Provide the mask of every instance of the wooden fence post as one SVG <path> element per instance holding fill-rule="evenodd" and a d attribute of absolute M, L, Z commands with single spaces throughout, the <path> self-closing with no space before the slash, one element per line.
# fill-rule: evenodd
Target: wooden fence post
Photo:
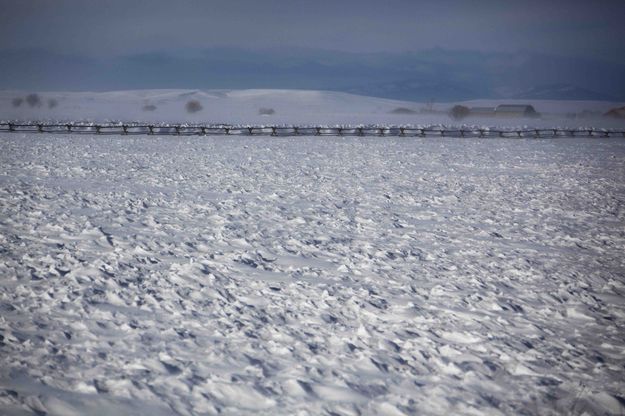
<path fill-rule="evenodd" d="M 545 128 L 533 128 L 526 130 L 501 130 L 480 128 L 451 130 L 436 127 L 426 128 L 389 126 L 375 127 L 323 127 L 319 126 L 311 127 L 248 126 L 233 128 L 240 134 L 267 136 L 278 136 L 280 130 L 286 130 L 291 132 L 294 137 L 309 134 L 312 129 L 314 136 L 338 136 L 353 135 L 361 137 L 371 135 L 401 137 L 427 137 L 427 135 L 445 137 L 473 137 L 477 134 L 479 138 L 494 137 L 523 137 L 546 138 L 569 137 L 591 137 L 605 138 L 625 136 L 625 131 L 593 128 L 577 130 L 573 129 Z M 154 135 L 157 126 L 152 125 L 100 124 L 93 124 L 89 125 L 68 123 L 64 124 L 48 124 L 41 122 L 35 122 L 24 124 L 8 122 L 0 124 L 1 130 L 7 132 L 15 132 L 24 131 L 44 133 L 88 133 L 93 131 L 97 134 L 111 133 L 125 135 L 131 134 L 129 128 L 139 129 L 133 133 Z M 232 135 L 233 126 L 208 127 L 200 126 L 169 125 L 165 134 L 172 135 L 193 134 L 208 136 L 214 129 L 218 134 Z M 303 133 L 301 128 L 308 132 Z"/>

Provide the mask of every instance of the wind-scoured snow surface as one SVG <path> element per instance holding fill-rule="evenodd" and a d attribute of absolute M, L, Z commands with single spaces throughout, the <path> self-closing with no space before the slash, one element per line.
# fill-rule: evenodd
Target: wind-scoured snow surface
<path fill-rule="evenodd" d="M 6 415 L 126 415 L 279 414 L 290 415 L 513 414 L 623 414 L 625 410 L 625 141 L 617 139 L 498 139 L 194 137 L 184 138 L 0 134 L 0 413 Z"/>

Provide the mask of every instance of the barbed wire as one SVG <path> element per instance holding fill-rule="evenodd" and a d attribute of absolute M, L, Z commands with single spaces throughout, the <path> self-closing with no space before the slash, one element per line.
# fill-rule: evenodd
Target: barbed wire
<path fill-rule="evenodd" d="M 625 130 L 594 129 L 538 128 L 510 129 L 477 127 L 446 128 L 438 126 L 422 127 L 388 126 L 364 127 L 290 126 L 256 126 L 210 125 L 201 126 L 180 124 L 166 125 L 153 124 L 121 123 L 86 124 L 82 123 L 18 123 L 9 122 L 0 124 L 0 132 L 45 133 L 62 133 L 108 135 L 218 135 L 241 136 L 350 136 L 427 137 L 478 137 L 482 138 L 493 137 L 539 138 L 572 137 L 625 137 Z"/>

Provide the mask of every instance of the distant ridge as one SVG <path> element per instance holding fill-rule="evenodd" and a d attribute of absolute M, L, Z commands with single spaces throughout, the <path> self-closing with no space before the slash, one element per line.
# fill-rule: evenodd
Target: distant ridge
<path fill-rule="evenodd" d="M 218 48 L 171 54 L 164 51 L 122 56 L 86 56 L 55 53 L 43 50 L 29 49 L 0 51 L 0 89 L 18 89 L 36 92 L 53 91 L 100 91 L 173 88 L 180 89 L 277 89 L 330 90 L 400 100 L 438 103 L 477 99 L 513 99 L 515 94 L 523 98 L 570 100 L 600 100 L 625 101 L 625 65 L 584 59 L 574 59 L 527 53 L 488 53 L 437 49 L 414 52 L 364 54 L 305 49 L 273 50 L 248 50 L 232 48 Z"/>
<path fill-rule="evenodd" d="M 536 86 L 520 94 L 513 96 L 514 99 L 563 100 L 594 101 L 617 101 L 615 97 L 606 94 L 569 84 L 549 84 L 551 85 Z"/>

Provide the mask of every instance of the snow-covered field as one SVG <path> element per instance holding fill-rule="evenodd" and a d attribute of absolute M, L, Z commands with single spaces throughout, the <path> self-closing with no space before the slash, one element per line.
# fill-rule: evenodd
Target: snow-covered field
<path fill-rule="evenodd" d="M 544 116 L 540 119 L 508 118 L 481 118 L 469 117 L 460 122 L 449 117 L 447 113 L 454 103 L 431 103 L 433 113 L 423 112 L 430 104 L 369 97 L 329 91 L 285 90 L 257 90 L 149 90 L 98 92 L 50 92 L 40 93 L 40 105 L 31 107 L 25 101 L 15 107 L 12 100 L 26 97 L 29 92 L 21 91 L 0 91 L 0 120 L 77 121 L 133 121 L 178 123 L 185 122 L 192 123 L 290 125 L 356 125 L 360 124 L 411 125 L 456 125 L 464 123 L 471 125 L 515 127 L 523 126 L 544 127 L 568 127 L 625 128 L 625 121 L 598 117 L 610 109 L 620 107 L 625 103 L 594 101 L 506 100 L 477 100 L 459 103 L 471 107 L 494 107 L 500 104 L 531 104 Z M 584 112 L 596 113 L 594 118 L 568 119 L 565 115 Z M 202 109 L 193 113 L 185 111 L 185 105 L 192 100 L 200 103 Z M 414 111 L 408 114 L 394 113 L 398 109 Z M 261 114 L 261 109 L 273 110 L 273 114 Z M 49 108 L 49 100 L 55 100 L 56 106 Z"/>
<path fill-rule="evenodd" d="M 474 414 L 624 414 L 625 400 L 625 141 L 617 139 L 516 139 L 188 137 L 108 137 L 1 134 L 0 165 L 0 414 L 75 415 L 325 414 L 329 415 Z"/>

